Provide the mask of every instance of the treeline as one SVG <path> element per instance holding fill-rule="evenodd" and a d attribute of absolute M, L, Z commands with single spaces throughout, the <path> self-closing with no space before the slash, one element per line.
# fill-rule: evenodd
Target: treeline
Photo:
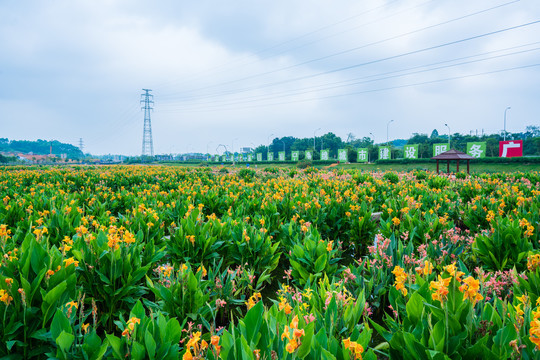
<path fill-rule="evenodd" d="M 263 154 L 263 160 L 267 159 L 268 150 L 274 153 L 274 158 L 277 158 L 278 152 L 285 151 L 287 160 L 291 160 L 291 151 L 301 151 L 300 158 L 304 158 L 302 152 L 308 150 L 314 150 L 314 160 L 320 160 L 320 149 L 330 150 L 330 158 L 336 158 L 338 149 L 348 149 L 348 161 L 356 161 L 357 154 L 355 149 L 367 147 L 370 159 L 378 159 L 378 147 L 387 143 L 375 144 L 372 138 L 368 137 L 356 138 L 351 132 L 345 141 L 340 137 L 331 132 L 314 138 L 300 138 L 290 137 L 274 138 L 270 146 L 260 145 L 253 152 Z M 432 158 L 433 144 L 448 142 L 448 135 L 441 135 L 434 129 L 431 135 L 415 133 L 408 139 L 398 139 L 390 141 L 392 147 L 392 158 L 403 158 L 403 144 L 419 144 L 419 158 Z M 499 142 L 504 140 L 501 134 L 485 134 L 480 136 L 455 133 L 451 135 L 451 148 L 461 151 L 466 152 L 467 142 L 486 142 L 486 157 L 497 157 L 499 153 Z M 506 140 L 523 140 L 523 156 L 540 156 L 540 126 L 527 126 L 524 133 L 506 133 Z"/>
<path fill-rule="evenodd" d="M 66 154 L 68 159 L 79 159 L 84 157 L 84 155 L 80 149 L 73 145 L 60 142 L 56 140 L 51 141 L 41 140 L 34 141 L 22 140 L 10 140 L 6 138 L 0 138 L 0 151 L 4 152 L 21 153 L 25 154 L 46 155 L 51 153 L 54 155 Z"/>

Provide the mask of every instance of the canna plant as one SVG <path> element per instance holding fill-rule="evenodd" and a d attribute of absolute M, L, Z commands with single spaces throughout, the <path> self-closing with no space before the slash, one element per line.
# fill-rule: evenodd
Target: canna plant
<path fill-rule="evenodd" d="M 51 342 L 55 345 L 57 351 L 52 351 L 46 355 L 52 358 L 65 359 L 82 359 L 99 360 L 103 358 L 108 348 L 107 342 L 102 340 L 97 334 L 96 328 L 97 322 L 96 320 L 97 314 L 95 307 L 86 313 L 84 307 L 84 298 L 75 301 L 71 301 L 66 304 L 57 310 L 53 318 L 49 332 L 47 333 L 50 337 Z M 94 320 L 92 327 L 88 318 L 91 313 Z"/>
<path fill-rule="evenodd" d="M 14 353 L 19 354 L 25 358 L 34 358 L 47 349 L 46 333 L 56 309 L 67 302 L 75 296 L 76 288 L 76 279 L 75 270 L 77 263 L 70 258 L 64 260 L 61 252 L 54 247 L 49 247 L 45 238 L 41 237 L 37 238 L 31 234 L 27 234 L 19 249 L 15 248 L 4 256 L 4 260 L 0 269 L 2 283 L 0 308 L 2 319 L 0 354 L 7 356 Z"/>
<path fill-rule="evenodd" d="M 204 221 L 201 207 L 197 209 L 191 206 L 192 211 L 185 215 L 188 217 L 179 220 L 178 227 L 173 229 L 170 236 L 166 241 L 166 249 L 168 254 L 175 265 L 179 265 L 186 262 L 190 262 L 194 266 L 198 266 L 202 263 L 209 263 L 214 260 L 218 260 L 224 252 L 225 246 L 224 238 L 230 233 L 230 226 L 213 217 L 209 217 L 208 221 Z"/>
<path fill-rule="evenodd" d="M 321 239 L 317 229 L 308 228 L 304 224 L 302 229 L 304 235 L 295 237 L 295 241 L 291 251 L 289 259 L 292 269 L 292 277 L 301 287 L 307 283 L 313 284 L 316 283 L 317 279 L 322 278 L 326 275 L 331 277 L 337 272 L 338 268 L 337 264 L 339 260 L 336 256 L 338 251 L 335 247 L 332 241 L 325 241 Z"/>
<path fill-rule="evenodd" d="M 182 329 L 177 319 L 173 318 L 168 318 L 160 312 L 147 314 L 141 302 L 137 301 L 130 313 L 127 322 L 122 318 L 114 322 L 122 333 L 120 337 L 107 333 L 106 338 L 110 346 L 113 359 L 154 359 L 158 360 L 169 359 L 178 359 L 179 349 L 179 343 L 182 333 Z"/>
<path fill-rule="evenodd" d="M 82 237 L 76 237 L 71 250 L 79 265 L 78 270 L 78 282 L 85 294 L 95 299 L 99 310 L 102 315 L 99 319 L 109 332 L 113 330 L 113 322 L 119 315 L 127 313 L 131 308 L 147 291 L 144 285 L 144 279 L 151 266 L 159 260 L 165 253 L 161 252 L 155 253 L 148 263 L 143 263 L 143 248 L 141 231 L 137 236 L 122 228 L 110 227 L 107 235 L 101 230 L 97 235 L 89 234 Z"/>
<path fill-rule="evenodd" d="M 477 236 L 472 247 L 473 253 L 487 270 L 504 270 L 509 269 L 515 266 L 518 270 L 522 270 L 525 266 L 525 262 L 528 252 L 532 249 L 532 245 L 523 234 L 519 222 L 520 221 L 497 217 L 492 219 L 494 225 L 492 234 L 486 234 Z"/>
<path fill-rule="evenodd" d="M 149 289 L 154 293 L 160 310 L 170 316 L 182 320 L 182 328 L 189 321 L 193 321 L 196 323 L 205 323 L 210 327 L 208 322 L 211 318 L 215 305 L 209 303 L 211 281 L 205 279 L 206 275 L 206 269 L 202 266 L 195 273 L 189 264 L 182 264 L 177 271 L 172 265 L 165 264 L 160 266 L 156 269 L 159 277 L 156 281 L 152 281 L 147 275 L 146 279 Z"/>
<path fill-rule="evenodd" d="M 281 253 L 279 249 L 280 242 L 272 242 L 272 238 L 265 231 L 244 223 L 240 223 L 232 227 L 230 235 L 230 239 L 227 244 L 227 250 L 226 265 L 231 266 L 245 265 L 254 271 L 255 276 L 261 276 L 269 274 L 278 266 Z"/>

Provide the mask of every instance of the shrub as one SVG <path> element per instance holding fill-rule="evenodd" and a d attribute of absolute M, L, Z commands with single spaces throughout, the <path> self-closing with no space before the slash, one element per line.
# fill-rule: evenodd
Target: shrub
<path fill-rule="evenodd" d="M 312 166 L 313 163 L 312 160 L 307 159 L 303 159 L 303 160 L 298 161 L 296 165 L 298 169 L 305 169 Z"/>
<path fill-rule="evenodd" d="M 399 181 L 399 177 L 396 173 L 392 172 L 388 172 L 384 174 L 383 178 L 387 180 L 389 183 L 394 184 L 398 183 Z"/>

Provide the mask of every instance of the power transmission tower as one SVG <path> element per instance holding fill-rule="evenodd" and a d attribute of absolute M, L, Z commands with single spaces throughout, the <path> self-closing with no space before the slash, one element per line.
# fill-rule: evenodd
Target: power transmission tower
<path fill-rule="evenodd" d="M 83 140 L 81 137 L 79 140 L 79 148 L 81 152 L 83 152 L 84 146 Z"/>
<path fill-rule="evenodd" d="M 141 94 L 141 98 L 140 102 L 145 106 L 140 108 L 144 110 L 144 127 L 142 147 L 142 156 L 148 156 L 153 157 L 154 155 L 152 135 L 151 124 L 150 111 L 154 109 L 152 106 L 154 103 L 153 99 L 153 95 L 148 93 L 153 90 L 147 89 L 142 89 L 146 93 Z"/>

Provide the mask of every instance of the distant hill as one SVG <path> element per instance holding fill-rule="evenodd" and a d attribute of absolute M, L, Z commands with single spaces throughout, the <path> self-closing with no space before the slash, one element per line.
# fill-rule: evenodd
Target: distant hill
<path fill-rule="evenodd" d="M 73 145 L 60 142 L 56 140 L 50 141 L 42 140 L 40 139 L 36 141 L 20 140 L 10 140 L 6 138 L 0 138 L 0 152 L 29 154 L 42 155 L 47 155 L 51 153 L 58 156 L 65 154 L 71 159 L 79 159 L 85 156 L 84 155 L 79 148 Z"/>
<path fill-rule="evenodd" d="M 407 144 L 408 140 L 402 139 L 396 139 L 391 141 L 393 145 L 393 146 L 398 147 L 402 147 Z"/>

